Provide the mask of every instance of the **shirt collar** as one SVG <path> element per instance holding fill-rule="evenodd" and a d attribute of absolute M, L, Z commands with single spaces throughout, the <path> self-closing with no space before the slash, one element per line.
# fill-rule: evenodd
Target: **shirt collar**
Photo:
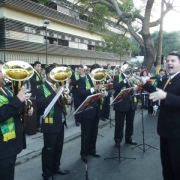
<path fill-rule="evenodd" d="M 175 77 L 176 75 L 180 73 L 180 71 L 176 73 L 175 74 L 170 76 L 171 78 L 171 79 Z"/>

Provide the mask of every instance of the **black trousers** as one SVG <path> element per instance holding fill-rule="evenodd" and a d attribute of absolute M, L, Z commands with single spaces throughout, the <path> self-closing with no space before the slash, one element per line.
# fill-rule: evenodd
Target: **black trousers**
<path fill-rule="evenodd" d="M 161 161 L 163 170 L 163 174 L 164 180 L 180 180 L 180 139 L 168 139 L 161 137 L 160 138 L 160 149 Z"/>
<path fill-rule="evenodd" d="M 120 143 L 122 141 L 123 137 L 124 124 L 125 118 L 126 116 L 126 123 L 125 136 L 125 140 L 132 140 L 133 130 L 134 119 L 135 111 L 130 110 L 125 112 L 115 111 L 115 129 L 114 138 L 115 142 Z"/>
<path fill-rule="evenodd" d="M 14 171 L 15 167 L 16 155 L 14 156 L 3 159 L 0 159 L 0 180 L 14 180 Z"/>
<path fill-rule="evenodd" d="M 102 109 L 100 109 L 100 116 L 105 118 L 109 118 L 110 112 L 110 104 L 109 106 L 110 102 L 110 96 L 106 96 L 108 97 L 104 97 L 102 107 Z"/>
<path fill-rule="evenodd" d="M 63 127 L 61 132 L 59 133 L 45 133 L 43 134 L 44 140 L 44 146 L 42 150 L 42 169 L 43 173 L 42 176 L 45 177 L 53 176 L 53 171 L 58 170 L 60 165 L 60 161 L 62 153 L 64 138 L 64 127 Z"/>
<path fill-rule="evenodd" d="M 93 119 L 81 119 L 81 148 L 80 155 L 82 156 L 86 156 L 90 153 L 88 152 L 96 152 L 96 145 L 98 130 L 99 119 L 97 118 Z"/>

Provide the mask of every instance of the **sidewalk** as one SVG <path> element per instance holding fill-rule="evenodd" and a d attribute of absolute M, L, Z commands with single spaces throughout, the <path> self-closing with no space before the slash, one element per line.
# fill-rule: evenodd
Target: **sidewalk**
<path fill-rule="evenodd" d="M 20 154 L 18 154 L 16 162 L 16 165 L 27 161 L 33 158 L 34 157 L 38 156 L 42 153 L 41 152 L 43 145 L 43 134 L 38 132 L 34 135 L 26 135 L 26 138 L 27 148 L 23 150 L 22 151 Z M 80 136 L 81 132 L 80 125 L 78 128 L 75 124 L 74 116 L 69 114 L 68 112 L 67 119 L 68 129 L 65 128 L 65 134 L 64 143 L 66 143 L 73 140 L 74 139 Z M 110 120 L 106 120 L 105 122 L 101 120 L 100 120 L 99 124 L 99 128 L 100 128 L 110 123 Z M 114 118 L 114 114 L 113 107 L 111 107 L 111 117 Z"/>

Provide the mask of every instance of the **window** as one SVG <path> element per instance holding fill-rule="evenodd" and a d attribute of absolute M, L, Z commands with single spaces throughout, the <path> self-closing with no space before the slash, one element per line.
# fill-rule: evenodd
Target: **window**
<path fill-rule="evenodd" d="M 58 45 L 67 46 L 69 46 L 69 42 L 67 40 L 63 40 L 59 39 L 58 41 Z"/>
<path fill-rule="evenodd" d="M 95 50 L 95 46 L 91 45 L 88 45 L 88 50 Z"/>

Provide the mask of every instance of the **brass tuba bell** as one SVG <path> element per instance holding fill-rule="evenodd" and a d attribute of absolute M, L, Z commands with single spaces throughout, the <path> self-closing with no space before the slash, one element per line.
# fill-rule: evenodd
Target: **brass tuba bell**
<path fill-rule="evenodd" d="M 12 84 L 12 90 L 14 93 L 14 95 L 17 95 L 22 86 L 24 85 L 26 80 L 30 79 L 33 75 L 34 74 L 34 70 L 32 66 L 26 62 L 22 61 L 8 61 L 10 62 L 6 62 L 2 67 L 2 71 L 7 79 L 11 80 Z M 24 111 L 25 115 L 30 108 L 31 108 L 32 104 L 32 103 L 29 99 L 25 101 L 25 107 Z M 31 94 L 26 93 L 28 94 L 26 95 L 30 97 Z"/>
<path fill-rule="evenodd" d="M 67 113 L 66 110 L 65 105 L 67 105 L 67 98 L 69 94 L 69 88 L 68 90 L 69 83 L 67 83 L 67 80 L 69 80 L 72 74 L 72 72 L 68 67 L 60 66 L 62 67 L 57 67 L 51 70 L 50 74 L 50 78 L 56 82 L 58 82 L 60 86 L 64 87 L 63 97 L 62 102 L 63 100 L 63 108 L 65 109 L 65 113 Z"/>

